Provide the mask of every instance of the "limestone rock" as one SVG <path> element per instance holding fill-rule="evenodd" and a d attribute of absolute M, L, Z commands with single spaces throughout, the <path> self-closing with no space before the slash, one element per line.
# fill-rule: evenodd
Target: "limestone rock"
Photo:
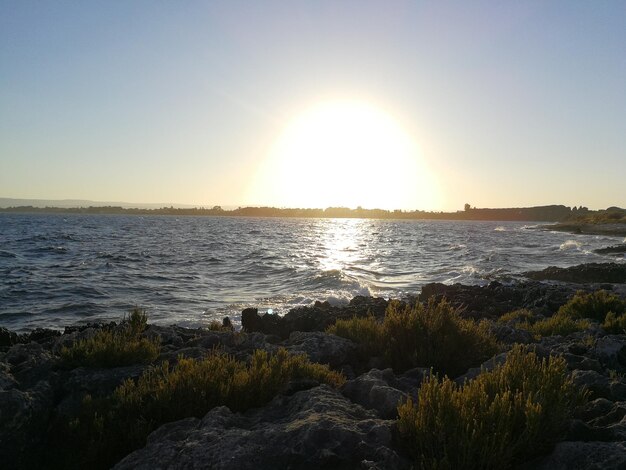
<path fill-rule="evenodd" d="M 201 419 L 191 418 L 162 426 L 150 435 L 144 448 L 132 453 L 116 465 L 115 469 L 181 469 L 185 468 L 227 470 L 256 470 L 286 468 L 312 469 L 363 468 L 384 468 L 405 469 L 411 466 L 391 448 L 393 422 L 379 419 L 371 412 L 351 403 L 336 391 L 326 386 L 321 386 L 286 397 L 277 397 L 266 407 L 249 411 L 244 414 L 234 414 L 226 407 L 215 408 Z"/>
<path fill-rule="evenodd" d="M 565 441 L 557 444 L 551 454 L 534 465 L 526 468 L 534 468 L 538 470 L 590 470 L 594 469 L 601 470 L 623 470 L 626 466 L 626 442 L 579 442 Z"/>

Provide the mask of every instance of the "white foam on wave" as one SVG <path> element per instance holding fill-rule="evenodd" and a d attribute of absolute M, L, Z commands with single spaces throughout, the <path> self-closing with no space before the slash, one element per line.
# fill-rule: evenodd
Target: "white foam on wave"
<path fill-rule="evenodd" d="M 580 250 L 582 246 L 582 243 L 578 241 L 570 239 L 561 244 L 559 248 L 561 250 Z"/>
<path fill-rule="evenodd" d="M 507 231 L 507 229 L 503 226 L 497 226 L 494 230 L 494 231 L 503 232 Z"/>

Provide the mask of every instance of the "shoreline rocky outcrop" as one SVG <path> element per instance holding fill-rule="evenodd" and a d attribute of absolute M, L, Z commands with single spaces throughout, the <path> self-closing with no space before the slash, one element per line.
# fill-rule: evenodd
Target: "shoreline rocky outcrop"
<path fill-rule="evenodd" d="M 396 439 L 396 403 L 414 397 L 429 368 L 419 368 L 396 372 L 374 357 L 363 363 L 356 342 L 324 332 L 335 320 L 372 315 L 381 319 L 389 301 L 370 297 L 356 297 L 346 306 L 340 307 L 322 303 L 293 310 L 281 317 L 248 309 L 242 313 L 243 332 L 150 325 L 142 332 L 142 337 L 158 340 L 161 349 L 156 363 L 167 360 L 174 364 L 181 357 L 200 358 L 217 348 L 239 359 L 248 360 L 255 349 L 263 349 L 273 354 L 281 347 L 342 372 L 348 381 L 338 390 L 310 379 L 292 382 L 265 406 L 238 413 L 220 405 L 204 415 L 163 424 L 150 434 L 145 445 L 126 456 L 114 468 L 211 468 L 220 469 L 327 468 L 410 469 L 412 463 Z M 513 343 L 529 343 L 539 356 L 562 355 L 576 385 L 588 391 L 588 401 L 576 411 L 561 442 L 548 455 L 524 464 L 523 468 L 599 468 L 614 469 L 626 467 L 626 334 L 610 334 L 595 323 L 590 329 L 565 336 L 536 337 L 512 323 L 495 322 L 504 313 L 523 308 L 543 317 L 550 317 L 578 290 L 590 292 L 602 287 L 626 299 L 624 284 L 609 283 L 596 277 L 600 270 L 611 276 L 616 268 L 608 262 L 606 266 L 585 266 L 567 271 L 570 281 L 523 281 L 507 284 L 493 282 L 487 286 L 427 284 L 419 297 L 403 300 L 409 304 L 443 297 L 463 311 L 463 317 L 487 320 L 503 348 L 496 356 L 454 378 L 461 383 L 502 362 Z M 47 456 L 52 442 L 50 433 L 57 418 L 76 416 L 85 396 L 106 397 L 125 380 L 138 378 L 149 365 L 137 364 L 111 368 L 63 367 L 58 360 L 61 348 L 82 339 L 94 337 L 98 331 L 118 328 L 114 323 L 69 327 L 62 333 L 51 330 L 36 330 L 23 336 L 0 328 L 0 454 L 8 468 L 54 468 Z"/>

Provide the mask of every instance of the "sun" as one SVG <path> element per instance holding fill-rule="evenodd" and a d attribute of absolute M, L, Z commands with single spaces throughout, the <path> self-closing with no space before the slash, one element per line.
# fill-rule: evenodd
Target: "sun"
<path fill-rule="evenodd" d="M 420 154 L 417 145 L 406 131 L 388 114 L 366 103 L 355 101 L 334 101 L 317 104 L 291 120 L 276 139 L 266 159 L 257 173 L 248 198 L 257 205 L 316 208 L 334 207 L 400 209 L 431 208 L 439 206 L 436 184 Z"/>

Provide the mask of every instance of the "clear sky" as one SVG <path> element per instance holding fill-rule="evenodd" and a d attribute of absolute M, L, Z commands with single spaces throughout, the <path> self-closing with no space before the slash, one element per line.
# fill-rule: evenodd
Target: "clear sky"
<path fill-rule="evenodd" d="M 479 207 L 506 207 L 550 204 L 583 205 L 596 209 L 613 205 L 626 206 L 626 7 L 625 1 L 431 1 L 258 1 L 0 1 L 0 197 L 231 205 L 324 206 L 328 204 L 409 209 L 458 210 L 466 202 Z"/>

